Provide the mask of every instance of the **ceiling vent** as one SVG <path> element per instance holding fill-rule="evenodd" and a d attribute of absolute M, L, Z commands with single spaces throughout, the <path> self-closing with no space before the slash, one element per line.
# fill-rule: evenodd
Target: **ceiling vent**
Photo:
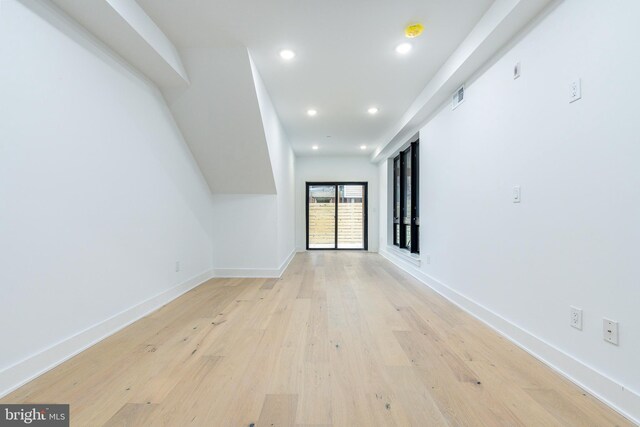
<path fill-rule="evenodd" d="M 464 101 L 465 97 L 465 90 L 464 85 L 455 91 L 452 97 L 452 110 L 454 110 Z"/>

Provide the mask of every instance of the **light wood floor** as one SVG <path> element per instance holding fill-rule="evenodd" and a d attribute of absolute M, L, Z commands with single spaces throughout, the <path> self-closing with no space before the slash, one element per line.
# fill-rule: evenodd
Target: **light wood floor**
<path fill-rule="evenodd" d="M 607 426 L 632 424 L 380 257 L 360 252 L 319 252 L 298 254 L 281 279 L 215 279 L 204 284 L 2 399 L 3 403 L 70 403 L 72 425 L 79 426 L 251 426 L 417 426 L 557 426 Z"/>

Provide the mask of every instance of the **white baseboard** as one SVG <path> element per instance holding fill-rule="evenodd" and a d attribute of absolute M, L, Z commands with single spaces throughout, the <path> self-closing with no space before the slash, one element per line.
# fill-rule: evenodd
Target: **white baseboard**
<path fill-rule="evenodd" d="M 213 271 L 214 277 L 219 278 L 280 278 L 297 252 L 294 248 L 287 258 L 278 268 L 270 269 L 246 268 L 215 268 Z"/>
<path fill-rule="evenodd" d="M 420 281 L 465 311 L 484 323 L 551 368 L 635 423 L 640 425 L 640 394 L 614 381 L 603 374 L 513 323 L 487 308 L 477 303 L 423 272 L 410 263 L 385 249 L 380 248 L 379 253 L 388 260 Z"/>
<path fill-rule="evenodd" d="M 378 248 L 375 247 L 373 248 L 370 247 L 367 251 L 367 252 L 372 253 L 378 253 Z M 302 247 L 299 247 L 295 250 L 300 253 L 308 252 L 306 248 Z"/>
<path fill-rule="evenodd" d="M 73 336 L 62 341 L 5 369 L 0 372 L 0 397 L 4 396 L 30 381 L 50 370 L 67 360 L 152 312 L 213 277 L 211 270 L 194 277 L 181 284 L 163 292 L 82 331 Z"/>

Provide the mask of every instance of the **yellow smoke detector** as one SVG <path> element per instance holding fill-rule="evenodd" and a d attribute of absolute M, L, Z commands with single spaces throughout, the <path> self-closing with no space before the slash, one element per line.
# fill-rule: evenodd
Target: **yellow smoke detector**
<path fill-rule="evenodd" d="M 424 26 L 423 25 L 419 23 L 414 23 L 416 24 L 411 24 L 406 27 L 405 30 L 405 36 L 408 38 L 415 38 L 421 35 L 424 30 Z"/>

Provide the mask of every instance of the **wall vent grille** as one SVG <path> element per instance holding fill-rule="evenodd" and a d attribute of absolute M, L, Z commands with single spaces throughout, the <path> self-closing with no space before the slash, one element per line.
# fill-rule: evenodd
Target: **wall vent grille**
<path fill-rule="evenodd" d="M 465 89 L 464 85 L 463 85 L 455 91 L 452 97 L 452 110 L 454 110 L 464 101 L 465 97 Z"/>

